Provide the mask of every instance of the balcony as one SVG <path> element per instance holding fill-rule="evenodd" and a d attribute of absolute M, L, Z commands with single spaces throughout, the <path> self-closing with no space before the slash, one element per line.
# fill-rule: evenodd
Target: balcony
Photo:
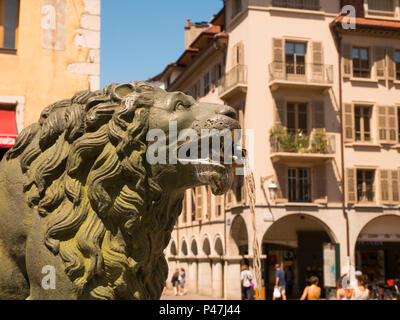
<path fill-rule="evenodd" d="M 300 132 L 296 133 L 292 133 L 285 128 L 281 129 L 273 128 L 270 133 L 271 153 L 271 159 L 273 163 L 283 163 L 289 165 L 296 165 L 300 162 L 304 164 L 315 165 L 321 165 L 333 160 L 335 155 L 336 139 L 335 135 L 328 135 L 322 130 L 314 130 L 311 135 L 305 135 Z"/>
<path fill-rule="evenodd" d="M 281 88 L 309 89 L 324 92 L 332 87 L 333 83 L 333 65 L 313 64 L 298 64 L 296 65 L 283 62 L 272 62 L 269 66 L 270 87 L 272 91 L 276 91 Z"/>
<path fill-rule="evenodd" d="M 272 6 L 275 7 L 289 8 L 293 9 L 312 10 L 320 10 L 320 7 L 319 0 L 272 0 Z"/>
<path fill-rule="evenodd" d="M 222 100 L 228 100 L 236 95 L 246 93 L 247 91 L 247 65 L 237 65 L 229 71 L 220 79 L 218 92 L 219 96 Z"/>

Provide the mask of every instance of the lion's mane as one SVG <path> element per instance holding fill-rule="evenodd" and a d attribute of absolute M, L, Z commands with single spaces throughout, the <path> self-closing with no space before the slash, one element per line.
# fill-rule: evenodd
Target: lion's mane
<path fill-rule="evenodd" d="M 24 190 L 30 207 L 36 209 L 45 223 L 46 233 L 44 241 L 48 249 L 63 260 L 66 273 L 73 283 L 78 297 L 85 299 L 159 299 L 169 270 L 162 250 L 167 246 L 174 223 L 181 210 L 181 201 L 172 204 L 168 202 L 168 195 L 162 191 L 145 160 L 149 110 L 153 104 L 155 87 L 145 82 L 134 82 L 120 85 L 112 84 L 97 92 L 84 91 L 77 94 L 70 100 L 63 100 L 49 106 L 42 112 L 39 122 L 23 130 L 14 146 L 6 155 L 7 160 L 18 158 L 25 177 Z M 123 87 L 130 94 L 123 98 L 118 93 Z"/>

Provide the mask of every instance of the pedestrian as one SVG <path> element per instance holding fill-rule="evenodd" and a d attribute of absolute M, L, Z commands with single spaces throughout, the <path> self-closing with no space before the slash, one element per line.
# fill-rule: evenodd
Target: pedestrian
<path fill-rule="evenodd" d="M 352 294 L 351 296 L 351 300 L 369 300 L 370 298 L 370 293 L 369 289 L 366 288 L 366 284 L 365 277 L 361 274 L 356 274 L 357 285 L 352 289 L 351 290 Z"/>
<path fill-rule="evenodd" d="M 314 276 L 311 276 L 309 280 L 309 281 L 311 285 L 306 287 L 304 290 L 303 294 L 300 299 L 301 300 L 319 300 L 321 296 L 321 289 L 318 285 L 319 281 L 318 277 Z"/>
<path fill-rule="evenodd" d="M 185 287 L 186 278 L 185 269 L 183 268 L 181 268 L 179 274 L 179 295 L 184 295 L 186 293 L 184 289 Z"/>
<path fill-rule="evenodd" d="M 171 281 L 174 291 L 174 295 L 176 296 L 178 295 L 179 279 L 179 269 L 176 269 L 175 272 L 172 277 Z"/>
<path fill-rule="evenodd" d="M 253 277 L 253 276 L 247 265 L 243 265 L 241 269 L 241 284 L 242 296 L 242 300 L 253 300 L 252 296 L 251 295 L 251 285 Z"/>
<path fill-rule="evenodd" d="M 287 271 L 285 272 L 286 288 L 286 296 L 290 298 L 292 296 L 294 283 L 294 276 L 291 265 L 289 266 Z"/>
<path fill-rule="evenodd" d="M 338 300 L 350 300 L 352 295 L 352 291 L 350 287 L 350 283 L 344 283 L 345 279 L 349 276 L 346 274 L 345 274 L 341 276 L 337 283 L 337 287 L 336 298 Z"/>
<path fill-rule="evenodd" d="M 276 264 L 275 267 L 276 270 L 275 275 L 275 289 L 278 289 L 283 300 L 287 300 L 286 296 L 285 281 L 285 273 L 281 268 L 279 264 Z M 273 299 L 274 300 L 276 300 L 276 296 L 274 294 Z"/>

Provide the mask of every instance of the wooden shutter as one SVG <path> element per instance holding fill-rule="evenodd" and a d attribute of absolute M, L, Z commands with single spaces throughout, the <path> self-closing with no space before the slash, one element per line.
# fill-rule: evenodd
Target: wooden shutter
<path fill-rule="evenodd" d="M 381 201 L 382 203 L 386 203 L 390 202 L 390 198 L 389 185 L 390 185 L 389 180 L 389 170 L 384 170 L 382 169 L 381 168 L 379 178 L 380 176 Z"/>
<path fill-rule="evenodd" d="M 286 165 L 280 164 L 276 164 L 278 165 L 275 165 L 276 176 L 275 181 L 277 181 L 278 187 L 278 192 L 277 197 L 278 201 L 285 202 L 289 201 L 288 200 L 288 168 Z"/>
<path fill-rule="evenodd" d="M 323 80 L 324 73 L 323 70 L 324 69 L 323 62 L 324 62 L 323 55 L 323 49 L 322 42 L 312 42 L 312 78 L 315 80 Z"/>
<path fill-rule="evenodd" d="M 393 106 L 389 106 L 386 108 L 387 112 L 387 136 L 388 142 L 392 144 L 396 144 L 397 142 L 397 135 L 398 131 L 397 124 L 398 126 L 397 112 L 397 108 Z"/>
<path fill-rule="evenodd" d="M 325 117 L 324 102 L 321 100 L 313 100 L 312 103 L 312 125 L 313 129 L 325 129 Z"/>
<path fill-rule="evenodd" d="M 386 129 L 387 121 L 387 115 L 386 110 L 387 112 L 386 106 L 378 106 L 377 109 L 377 114 L 378 112 L 377 119 L 377 125 L 378 135 L 377 133 L 378 141 L 381 143 L 386 143 L 387 141 L 387 127 Z"/>
<path fill-rule="evenodd" d="M 354 132 L 354 109 L 352 104 L 344 104 L 343 122 L 344 132 L 344 142 L 347 143 L 353 142 L 355 133 Z"/>
<path fill-rule="evenodd" d="M 211 187 L 209 186 L 206 187 L 207 191 L 207 208 L 206 217 L 209 221 L 211 218 L 211 193 L 212 195 L 211 191 Z"/>
<path fill-rule="evenodd" d="M 285 72 L 284 61 L 284 40 L 282 39 L 274 38 L 272 48 L 273 46 L 273 66 L 272 70 L 274 74 L 275 78 L 282 78 Z"/>
<path fill-rule="evenodd" d="M 398 203 L 400 202 L 399 187 L 399 171 L 397 170 L 391 170 L 391 190 L 392 200 L 394 203 Z"/>
<path fill-rule="evenodd" d="M 278 127 L 285 127 L 286 125 L 286 101 L 282 99 L 275 99 L 275 103 L 276 105 L 274 114 L 274 118 L 275 126 Z"/>
<path fill-rule="evenodd" d="M 357 201 L 357 188 L 356 173 L 356 169 L 352 168 L 348 168 L 347 170 L 346 168 L 346 201 L 349 203 L 356 203 Z"/>
<path fill-rule="evenodd" d="M 342 59 L 343 77 L 346 78 L 351 78 L 353 75 L 353 70 L 352 51 L 352 45 L 348 43 L 344 43 L 342 46 Z"/>
<path fill-rule="evenodd" d="M 187 221 L 187 201 L 186 190 L 184 196 L 182 203 L 182 214 L 181 212 L 182 218 L 182 223 L 186 223 Z"/>
<path fill-rule="evenodd" d="M 386 57 L 387 61 L 386 66 L 387 64 L 387 76 L 388 80 L 395 80 L 396 78 L 396 72 L 395 53 L 395 49 L 391 47 L 390 47 L 386 49 L 387 56 Z"/>
<path fill-rule="evenodd" d="M 313 201 L 322 202 L 327 202 L 326 173 L 326 165 L 321 165 L 323 166 L 319 166 L 312 168 L 312 195 Z"/>
<path fill-rule="evenodd" d="M 231 62 L 231 64 L 232 68 L 237 65 L 238 55 L 238 44 L 235 44 L 232 49 Z"/>
<path fill-rule="evenodd" d="M 215 87 L 217 80 L 217 65 L 214 65 L 211 70 L 211 86 L 212 88 Z"/>
<path fill-rule="evenodd" d="M 203 212 L 203 187 L 196 187 L 195 192 L 196 200 L 196 220 L 198 220 L 198 221 L 202 220 Z"/>
<path fill-rule="evenodd" d="M 376 74 L 376 78 L 379 80 L 383 80 L 386 79 L 386 64 L 385 66 L 386 51 L 385 47 L 375 46 L 373 52 L 374 50 L 374 58 Z"/>
<path fill-rule="evenodd" d="M 191 221 L 195 221 L 196 219 L 196 198 L 195 189 L 193 188 L 191 189 L 190 190 L 190 196 L 191 202 L 190 200 L 191 208 Z"/>
<path fill-rule="evenodd" d="M 239 44 L 238 42 L 238 52 L 237 50 L 238 57 L 237 62 L 239 65 L 243 65 L 245 64 L 244 55 L 244 44 L 242 40 Z"/>

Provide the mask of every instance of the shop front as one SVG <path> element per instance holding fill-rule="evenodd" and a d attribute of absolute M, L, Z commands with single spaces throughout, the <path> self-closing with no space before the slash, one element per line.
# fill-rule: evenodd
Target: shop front
<path fill-rule="evenodd" d="M 374 220 L 367 224 L 365 228 L 361 232 L 358 238 L 356 246 L 356 268 L 361 271 L 367 276 L 369 281 L 385 281 L 389 279 L 400 279 L 400 216 L 384 216 Z"/>
<path fill-rule="evenodd" d="M 16 142 L 17 136 L 16 113 L 15 106 L 0 105 L 0 161 L 4 155 Z"/>
<path fill-rule="evenodd" d="M 300 214 L 287 216 L 275 222 L 267 231 L 263 239 L 263 252 L 266 256 L 266 262 L 264 266 L 263 275 L 267 287 L 266 289 L 267 299 L 271 299 L 275 283 L 275 265 L 279 264 L 286 274 L 286 289 L 288 299 L 299 299 L 304 288 L 308 285 L 308 281 L 311 276 L 316 276 L 319 278 L 320 286 L 324 288 L 331 287 L 332 283 L 331 276 L 328 280 L 325 271 L 326 259 L 326 246 L 330 245 L 335 249 L 334 240 L 327 228 L 322 222 L 315 218 L 307 215 Z M 334 252 L 333 257 L 333 266 L 330 266 L 334 273 L 334 283 L 336 279 L 336 257 Z"/>

